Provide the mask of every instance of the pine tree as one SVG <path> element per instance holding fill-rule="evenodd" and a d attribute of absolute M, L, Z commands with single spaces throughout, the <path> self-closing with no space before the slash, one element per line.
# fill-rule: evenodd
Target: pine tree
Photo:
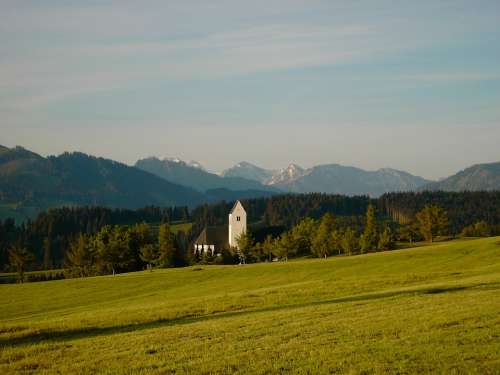
<path fill-rule="evenodd" d="M 156 264 L 158 262 L 159 258 L 158 248 L 153 244 L 146 244 L 141 247 L 140 252 L 140 259 L 147 263 L 147 267 L 151 272 L 152 270 L 152 266 Z"/>
<path fill-rule="evenodd" d="M 183 230 L 179 230 L 175 235 L 175 253 L 174 262 L 176 266 L 186 266 L 192 263 L 192 254 L 189 250 L 189 244 L 187 236 Z"/>
<path fill-rule="evenodd" d="M 124 227 L 114 227 L 106 226 L 101 229 L 96 238 L 96 246 L 98 255 L 99 267 L 101 271 L 106 273 L 111 272 L 114 276 L 116 272 L 123 270 L 132 270 L 135 262 L 135 258 L 132 254 L 131 247 L 131 239 L 129 231 Z"/>
<path fill-rule="evenodd" d="M 314 219 L 310 218 L 305 218 L 292 228 L 291 233 L 297 249 L 296 253 L 299 255 L 304 255 L 312 253 L 313 242 L 317 232 L 318 223 Z"/>
<path fill-rule="evenodd" d="M 483 220 L 477 222 L 472 225 L 467 226 L 462 229 L 461 235 L 465 237 L 487 237 L 491 235 L 491 229 L 489 225 Z"/>
<path fill-rule="evenodd" d="M 410 222 L 400 227 L 399 232 L 400 241 L 401 240 L 405 240 L 411 243 L 412 243 L 420 238 L 420 233 L 418 223 L 413 220 Z"/>
<path fill-rule="evenodd" d="M 280 257 L 285 259 L 285 261 L 287 261 L 289 256 L 295 254 L 296 248 L 295 244 L 291 235 L 289 232 L 284 232 L 286 233 L 282 234 L 280 238 L 275 241 L 275 248 L 274 252 L 276 252 L 276 255 Z"/>
<path fill-rule="evenodd" d="M 343 250 L 345 254 L 350 255 L 354 254 L 356 251 L 358 247 L 359 242 L 357 238 L 356 237 L 356 233 L 353 229 L 349 228 L 343 233 L 341 245 Z"/>
<path fill-rule="evenodd" d="M 9 262 L 11 266 L 15 269 L 18 275 L 18 281 L 22 284 L 24 281 L 24 274 L 28 266 L 35 261 L 35 256 L 24 247 L 20 246 L 12 246 L 9 251 Z"/>
<path fill-rule="evenodd" d="M 335 226 L 335 222 L 333 217 L 330 213 L 326 213 L 322 218 L 318 229 L 314 238 L 312 242 L 312 250 L 314 254 L 318 257 L 327 257 L 333 249 L 334 245 L 332 236 Z"/>
<path fill-rule="evenodd" d="M 242 262 L 244 262 L 251 257 L 254 249 L 254 240 L 252 235 L 250 231 L 246 231 L 241 234 L 236 240 L 237 246 L 238 244 L 237 248 L 239 251 L 238 255 L 239 254 L 242 258 Z"/>
<path fill-rule="evenodd" d="M 394 242 L 393 244 L 392 234 L 389 227 L 386 227 L 385 229 L 380 236 L 378 243 L 378 250 L 381 251 L 391 250 L 393 248 Z"/>
<path fill-rule="evenodd" d="M 440 207 L 433 205 L 425 205 L 423 209 L 415 215 L 419 223 L 419 229 L 424 239 L 432 243 L 436 236 L 443 235 L 447 233 L 448 225 L 448 219 L 445 211 Z"/>
<path fill-rule="evenodd" d="M 158 261 L 159 266 L 165 268 L 174 266 L 175 248 L 174 238 L 171 232 L 169 223 L 164 223 L 160 225 L 158 239 L 159 258 Z"/>
<path fill-rule="evenodd" d="M 338 253 L 338 255 L 340 255 L 342 251 L 342 232 L 341 234 L 340 230 L 334 230 L 331 234 L 331 240 L 332 248 L 332 252 Z"/>
<path fill-rule="evenodd" d="M 263 243 L 262 244 L 262 248 L 263 254 L 267 257 L 269 261 L 272 261 L 272 257 L 274 248 L 275 248 L 275 244 L 273 239 L 271 235 L 267 235 Z"/>
<path fill-rule="evenodd" d="M 52 251 L 51 252 L 52 247 L 52 242 L 50 238 L 51 237 L 45 237 L 43 243 L 43 263 L 44 269 L 48 270 L 52 268 L 52 255 L 51 257 Z"/>
<path fill-rule="evenodd" d="M 360 244 L 361 252 L 363 253 L 376 250 L 377 248 L 378 236 L 376 224 L 375 213 L 375 207 L 371 204 L 367 207 L 366 216 L 365 228 L 360 240 Z"/>
<path fill-rule="evenodd" d="M 66 258 L 65 265 L 73 275 L 80 277 L 91 276 L 95 260 L 95 255 L 91 246 L 89 237 L 81 233 L 78 238 L 70 244 L 70 250 L 66 254 Z"/>

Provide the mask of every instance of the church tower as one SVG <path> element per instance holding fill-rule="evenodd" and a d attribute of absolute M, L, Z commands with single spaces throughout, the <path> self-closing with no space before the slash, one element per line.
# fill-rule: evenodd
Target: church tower
<path fill-rule="evenodd" d="M 247 214 L 240 201 L 237 200 L 229 214 L 229 247 L 237 247 L 237 240 L 242 233 L 246 233 L 247 229 Z"/>

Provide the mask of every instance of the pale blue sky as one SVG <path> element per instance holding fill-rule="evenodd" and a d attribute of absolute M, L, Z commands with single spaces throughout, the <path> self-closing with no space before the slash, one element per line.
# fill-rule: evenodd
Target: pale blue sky
<path fill-rule="evenodd" d="M 372 1 L 262 0 L 246 1 L 224 0 L 83 1 L 71 0 L 0 0 L 0 143 L 10 147 L 19 144 L 45 155 L 77 150 L 134 164 L 138 158 L 153 155 L 196 159 L 210 169 L 218 171 L 244 159 L 272 169 L 294 162 L 306 167 L 326 163 L 338 163 L 372 169 L 391 166 L 430 178 L 444 177 L 476 162 L 500 161 L 500 1 Z"/>

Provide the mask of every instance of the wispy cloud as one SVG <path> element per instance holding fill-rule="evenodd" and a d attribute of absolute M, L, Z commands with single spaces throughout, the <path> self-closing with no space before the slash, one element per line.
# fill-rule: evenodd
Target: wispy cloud
<path fill-rule="evenodd" d="M 286 2 L 258 0 L 252 3 L 226 0 L 207 1 L 163 1 L 155 0 L 146 2 L 122 1 L 63 3 L 56 1 L 23 3 L 6 0 L 0 26 L 0 93 L 5 99 L 0 108 L 26 110 L 68 97 L 142 85 L 152 82 L 176 80 L 210 80 L 259 72 L 330 65 L 351 62 L 366 62 L 406 50 L 411 50 L 461 35 L 464 31 L 442 23 L 440 18 L 427 17 L 434 11 L 446 7 L 450 15 L 457 11 L 449 4 L 430 4 L 420 7 L 410 7 L 409 11 L 422 13 L 426 18 L 424 23 L 390 7 L 376 6 L 369 2 L 347 4 L 343 2 L 292 0 Z M 456 79 L 477 79 L 479 74 L 466 72 L 462 77 L 438 74 L 406 76 L 406 80 L 449 81 Z M 308 19 L 310 9 L 315 9 L 315 15 Z M 378 14 L 377 18 L 369 17 L 371 13 Z M 486 27 L 492 22 L 484 22 Z"/>
<path fill-rule="evenodd" d="M 442 72 L 440 73 L 426 73 L 406 75 L 396 75 L 391 77 L 392 79 L 402 81 L 411 81 L 433 83 L 463 82 L 467 82 L 490 81 L 500 80 L 500 72 L 496 73 L 466 73 L 458 72 L 460 73 L 448 72 Z"/>
<path fill-rule="evenodd" d="M 245 74 L 263 71 L 332 64 L 349 60 L 372 53 L 376 49 L 363 42 L 373 31 L 363 26 L 328 27 L 275 25 L 234 30 L 187 38 L 149 42 L 94 43 L 75 46 L 57 46 L 50 48 L 34 48 L 29 56 L 24 56 L 0 63 L 0 87 L 10 88 L 14 99 L 19 92 L 25 104 L 34 105 L 68 96 L 114 89 L 149 80 L 169 80 L 214 79 L 227 76 Z"/>
<path fill-rule="evenodd" d="M 367 15 L 380 13 L 379 7 L 367 2 L 356 4 L 316 0 L 289 0 L 284 7 L 282 1 L 258 0 L 252 3 L 227 0 L 207 1 L 120 1 L 65 3 L 56 1 L 23 3 L 8 0 L 4 3 L 2 21 L 0 25 L 0 89 L 9 96 L 0 106 L 12 109 L 25 110 L 68 97 L 147 84 L 154 81 L 215 79 L 258 72 L 329 65 L 357 61 L 365 62 L 403 50 L 414 49 L 435 39 L 432 30 L 453 35 L 455 29 L 441 27 L 439 23 L 421 26 L 416 22 L 407 19 L 407 15 L 390 12 L 376 19 Z M 313 16 L 308 16 L 312 9 L 316 10 Z"/>
<path fill-rule="evenodd" d="M 418 1 L 252 0 L 105 0 L 70 1 L 50 0 L 0 0 L 0 132 L 3 138 L 7 134 L 12 143 L 35 144 L 43 142 L 48 151 L 58 142 L 60 149 L 76 148 L 83 143 L 93 145 L 91 152 L 133 160 L 138 138 L 151 133 L 141 147 L 149 155 L 152 143 L 164 155 L 167 145 L 177 153 L 198 151 L 187 158 L 209 157 L 205 149 L 207 141 L 217 149 L 219 163 L 237 154 L 240 143 L 230 140 L 245 138 L 246 158 L 263 161 L 276 158 L 276 143 L 285 151 L 293 138 L 294 161 L 309 164 L 339 160 L 353 164 L 367 158 L 365 143 L 372 147 L 368 160 L 378 164 L 384 151 L 388 159 L 410 152 L 409 163 L 422 153 L 422 147 L 429 143 L 425 127 L 463 124 L 470 132 L 455 135 L 461 147 L 476 144 L 477 159 L 497 156 L 498 150 L 494 143 L 499 117 L 500 50 L 497 42 L 500 37 L 500 3 L 496 0 L 485 0 L 475 4 L 466 0 L 442 1 L 426 0 Z M 86 124 L 94 124 L 105 135 L 98 143 Z M 454 132 L 446 130 L 427 149 L 442 152 L 437 141 Z M 472 128 L 479 123 L 491 126 L 489 135 Z M 441 169 L 433 153 L 428 165 Z M 260 147 L 264 130 L 268 149 Z M 482 134 L 472 143 L 470 134 Z M 458 155 L 448 147 L 450 159 Z M 334 127 L 341 123 L 349 123 L 347 127 Z M 283 162 L 291 156 L 283 153 Z M 255 131 L 258 123 L 266 124 Z"/>

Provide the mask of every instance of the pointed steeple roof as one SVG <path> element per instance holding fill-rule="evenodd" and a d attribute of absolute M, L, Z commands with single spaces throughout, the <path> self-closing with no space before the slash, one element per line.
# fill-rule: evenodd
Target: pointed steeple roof
<path fill-rule="evenodd" d="M 231 215 L 239 204 L 240 205 L 244 211 L 245 211 L 243 206 L 239 200 L 237 200 L 234 204 L 230 212 Z"/>

